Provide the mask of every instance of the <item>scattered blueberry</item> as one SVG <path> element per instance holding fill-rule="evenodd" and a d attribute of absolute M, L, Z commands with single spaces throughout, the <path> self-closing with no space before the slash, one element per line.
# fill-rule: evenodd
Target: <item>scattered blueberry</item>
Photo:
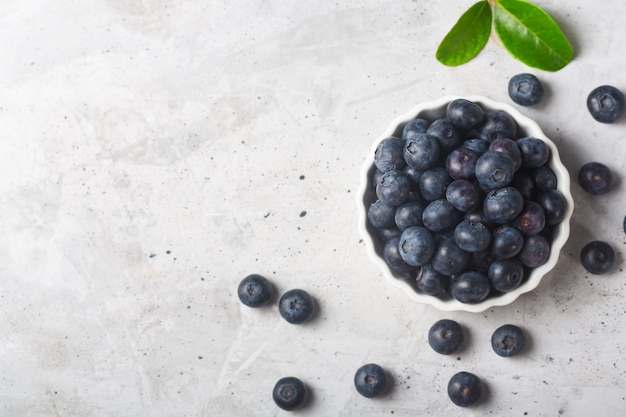
<path fill-rule="evenodd" d="M 508 92 L 511 99 L 516 103 L 523 106 L 529 106 L 537 104 L 543 99 L 544 94 L 544 90 L 542 85 L 538 78 L 535 75 L 526 73 L 514 75 L 510 80 L 508 86 Z"/>
<path fill-rule="evenodd" d="M 584 246 L 580 256 L 583 267 L 592 274 L 603 274 L 609 271 L 613 267 L 615 260 L 615 255 L 613 249 L 608 243 L 601 241 L 592 241 Z"/>
<path fill-rule="evenodd" d="M 595 195 L 603 194 L 609 191 L 612 183 L 612 174 L 610 169 L 604 164 L 597 162 L 588 162 L 581 167 L 578 174 L 578 183 L 585 191 Z"/>
<path fill-rule="evenodd" d="M 602 123 L 613 123 L 623 116 L 625 107 L 625 101 L 623 93 L 615 87 L 607 85 L 603 85 L 591 91 L 587 98 L 587 106 L 590 113 L 595 120 Z"/>
<path fill-rule="evenodd" d="M 460 407 L 468 407 L 477 404 L 481 398 L 483 391 L 483 381 L 473 373 L 463 371 L 457 373 L 450 378 L 447 389 L 449 397 L 454 404 Z"/>
<path fill-rule="evenodd" d="M 273 389 L 273 399 L 277 406 L 284 410 L 291 411 L 300 408 L 305 402 L 307 395 L 307 391 L 306 387 L 302 381 L 295 377 L 285 377 L 278 380 Z"/>
<path fill-rule="evenodd" d="M 442 319 L 433 324 L 430 329 L 428 335 L 428 343 L 435 352 L 445 355 L 451 354 L 457 351 L 460 347 L 463 341 L 464 337 L 463 331 L 460 325 L 456 321 L 448 319 Z"/>
<path fill-rule="evenodd" d="M 368 398 L 373 398 L 381 395 L 385 393 L 388 387 L 388 379 L 385 371 L 381 366 L 371 363 L 362 366 L 355 372 L 354 381 L 355 387 L 358 393 Z"/>
<path fill-rule="evenodd" d="M 273 287 L 268 279 L 258 274 L 252 274 L 245 277 L 240 283 L 238 287 L 238 296 L 241 302 L 246 306 L 255 308 L 267 305 L 271 300 L 273 296 Z"/>
<path fill-rule="evenodd" d="M 313 299 L 307 291 L 300 289 L 293 289 L 284 293 L 279 300 L 279 313 L 287 322 L 294 324 L 301 324 L 311 320 L 315 312 L 315 304 Z"/>
<path fill-rule="evenodd" d="M 491 340 L 492 347 L 495 353 L 503 357 L 510 357 L 519 354 L 524 348 L 526 344 L 526 339 L 525 334 L 521 328 L 517 326 L 509 324 L 507 324 L 500 327 L 493 332 Z"/>

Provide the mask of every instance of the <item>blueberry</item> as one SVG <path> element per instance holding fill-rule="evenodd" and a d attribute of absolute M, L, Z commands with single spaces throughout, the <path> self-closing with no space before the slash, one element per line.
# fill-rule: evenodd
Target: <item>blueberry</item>
<path fill-rule="evenodd" d="M 378 235 L 382 242 L 385 242 L 394 237 L 399 236 L 400 236 L 402 232 L 398 228 L 394 226 L 395 227 L 387 228 L 382 228 L 376 229 L 376 231 Z"/>
<path fill-rule="evenodd" d="M 425 170 L 421 175 L 420 180 L 419 189 L 422 197 L 428 201 L 432 201 L 446 197 L 445 196 L 446 188 L 452 179 L 448 174 L 445 168 L 440 166 Z"/>
<path fill-rule="evenodd" d="M 482 203 L 483 198 L 483 194 L 479 187 L 474 183 L 464 179 L 460 179 L 452 182 L 447 186 L 445 196 L 452 206 L 458 210 L 467 213 L 476 211 Z"/>
<path fill-rule="evenodd" d="M 393 270 L 397 272 L 404 273 L 408 272 L 414 268 L 414 267 L 410 265 L 405 262 L 400 254 L 399 247 L 400 240 L 400 236 L 398 235 L 387 240 L 383 248 L 383 257 L 389 267 Z"/>
<path fill-rule="evenodd" d="M 385 370 L 378 364 L 371 363 L 362 366 L 355 372 L 354 381 L 355 387 L 358 393 L 368 398 L 373 398 L 382 395 L 387 391 L 388 385 L 388 379 Z"/>
<path fill-rule="evenodd" d="M 487 151 L 477 159 L 475 167 L 475 175 L 480 184 L 490 190 L 503 187 L 510 183 L 515 173 L 514 163 L 510 156 L 501 152 Z"/>
<path fill-rule="evenodd" d="M 473 138 L 465 140 L 460 147 L 468 148 L 476 153 L 480 156 L 488 150 L 490 142 L 486 140 L 478 138 Z"/>
<path fill-rule="evenodd" d="M 512 258 L 508 259 L 495 259 L 490 265 L 487 274 L 493 288 L 498 291 L 503 292 L 509 292 L 519 287 L 524 277 L 524 265 L 516 258 Z"/>
<path fill-rule="evenodd" d="M 430 124 L 428 121 L 422 118 L 415 118 L 408 122 L 403 128 L 402 135 L 402 139 L 406 140 L 411 138 L 415 136 L 416 134 L 421 133 L 426 133 L 427 130 Z"/>
<path fill-rule="evenodd" d="M 293 289 L 284 293 L 279 300 L 279 313 L 285 320 L 292 324 L 301 324 L 311 320 L 315 312 L 315 304 L 313 299 L 309 293 L 301 289 Z"/>
<path fill-rule="evenodd" d="M 463 220 L 456 226 L 454 234 L 454 240 L 459 247 L 465 251 L 470 252 L 477 252 L 485 250 L 489 247 L 491 240 L 491 232 L 485 225 L 479 222 L 474 222 L 466 220 Z"/>
<path fill-rule="evenodd" d="M 422 214 L 426 204 L 420 200 L 413 200 L 406 202 L 396 208 L 395 213 L 395 223 L 400 230 L 404 230 L 412 226 L 419 226 L 423 225 L 422 218 Z"/>
<path fill-rule="evenodd" d="M 483 391 L 483 383 L 480 378 L 474 374 L 469 372 L 462 371 L 453 375 L 450 380 L 447 388 L 448 396 L 454 404 L 460 407 L 468 407 L 477 404 L 481 398 Z"/>
<path fill-rule="evenodd" d="M 431 263 L 428 263 L 421 266 L 415 277 L 415 283 L 417 292 L 442 298 L 447 294 L 449 285 L 449 279 L 446 275 L 441 274 L 434 269 Z"/>
<path fill-rule="evenodd" d="M 404 167 L 403 172 L 409 180 L 410 184 L 410 191 L 419 191 L 420 180 L 424 170 L 418 169 L 409 165 Z"/>
<path fill-rule="evenodd" d="M 581 167 L 578 174 L 578 183 L 585 191 L 595 195 L 604 194 L 610 190 L 612 182 L 612 174 L 610 169 L 604 164 L 597 162 L 588 162 Z"/>
<path fill-rule="evenodd" d="M 402 170 L 406 164 L 403 153 L 404 145 L 404 140 L 396 137 L 387 137 L 380 141 L 375 151 L 374 158 L 374 163 L 378 170 L 384 173 L 390 170 Z"/>
<path fill-rule="evenodd" d="M 490 191 L 485 198 L 483 204 L 483 211 L 486 218 L 496 223 L 504 224 L 510 222 L 521 213 L 524 205 L 524 200 L 520 192 L 516 189 L 512 187 L 505 187 Z"/>
<path fill-rule="evenodd" d="M 490 282 L 486 274 L 475 271 L 467 271 L 453 277 L 450 286 L 450 294 L 461 303 L 475 304 L 481 302 L 489 295 L 491 288 Z"/>
<path fill-rule="evenodd" d="M 446 111 L 446 117 L 449 122 L 456 127 L 465 130 L 469 130 L 477 127 L 483 122 L 485 115 L 484 111 L 480 105 L 465 99 L 456 99 L 449 102 Z"/>
<path fill-rule="evenodd" d="M 546 238 L 541 235 L 535 235 L 533 236 L 529 236 L 525 238 L 524 244 L 519 254 L 519 258 L 523 265 L 530 268 L 534 268 L 543 265 L 548 260 L 550 252 L 550 246 Z"/>
<path fill-rule="evenodd" d="M 517 139 L 516 142 L 521 152 L 522 158 L 522 166 L 526 168 L 536 168 L 548 162 L 550 155 L 550 150 L 547 144 L 543 140 L 532 137 L 522 137 L 524 138 Z"/>
<path fill-rule="evenodd" d="M 499 138 L 491 142 L 489 146 L 488 151 L 498 152 L 502 152 L 508 155 L 512 159 L 514 166 L 514 171 L 516 171 L 521 167 L 522 163 L 522 154 L 520 149 L 516 142 L 511 139 L 505 138 Z"/>
<path fill-rule="evenodd" d="M 595 120 L 602 123 L 612 123 L 621 118 L 624 113 L 625 105 L 625 101 L 624 96 L 621 91 L 614 87 L 607 85 L 603 85 L 591 91 L 587 98 L 587 106 L 590 113 Z"/>
<path fill-rule="evenodd" d="M 436 271 L 447 276 L 452 276 L 465 270 L 469 264 L 471 257 L 470 253 L 460 248 L 456 243 L 454 238 L 443 238 L 439 241 L 431 259 L 431 264 Z"/>
<path fill-rule="evenodd" d="M 453 230 L 454 228 L 462 218 L 462 213 L 458 210 L 446 199 L 439 199 L 429 203 L 425 208 L 422 214 L 422 220 L 424 227 L 433 232 L 440 232 L 448 230 Z"/>
<path fill-rule="evenodd" d="M 567 208 L 567 204 L 564 197 L 558 190 L 553 189 L 541 192 L 537 195 L 535 201 L 541 205 L 545 212 L 546 224 L 552 226 L 559 223 L 563 220 Z"/>
<path fill-rule="evenodd" d="M 613 267 L 615 260 L 615 255 L 613 249 L 608 243 L 601 241 L 592 241 L 584 246 L 580 256 L 583 267 L 592 274 L 603 274 L 609 271 Z"/>
<path fill-rule="evenodd" d="M 376 186 L 376 194 L 379 200 L 385 205 L 394 207 L 399 205 L 406 201 L 410 191 L 410 184 L 408 179 L 402 171 L 394 170 L 390 170 L 383 174 Z"/>
<path fill-rule="evenodd" d="M 518 170 L 515 174 L 510 184 L 520 192 L 525 200 L 534 200 L 535 195 L 536 191 L 536 185 L 534 180 L 530 173 L 525 170 Z"/>
<path fill-rule="evenodd" d="M 426 169 L 435 165 L 439 157 L 440 152 L 439 148 L 439 144 L 436 138 L 425 133 L 418 133 L 413 137 L 406 140 L 403 151 L 404 158 L 407 164 L 419 169 Z"/>
<path fill-rule="evenodd" d="M 258 274 L 252 274 L 245 277 L 240 283 L 238 287 L 238 296 L 241 302 L 246 306 L 255 308 L 267 305 L 271 300 L 273 296 L 273 287 L 268 279 Z"/>
<path fill-rule="evenodd" d="M 481 208 L 477 209 L 477 210 L 465 213 L 464 219 L 473 222 L 482 223 L 486 227 L 491 230 L 499 226 L 499 225 L 487 219 L 484 213 Z"/>
<path fill-rule="evenodd" d="M 482 125 L 477 128 L 475 132 L 478 137 L 490 142 L 499 138 L 504 138 L 515 139 L 517 134 L 517 125 L 513 117 L 505 111 L 497 110 L 493 111 L 488 111 L 485 116 L 485 119 Z"/>
<path fill-rule="evenodd" d="M 547 165 L 543 165 L 537 168 L 536 168 L 531 171 L 531 177 L 535 185 L 535 188 L 539 191 L 544 191 L 552 189 L 556 189 L 558 184 L 556 175 L 552 169 Z"/>
<path fill-rule="evenodd" d="M 369 223 L 376 228 L 390 228 L 395 226 L 395 215 L 396 209 L 393 207 L 385 205 L 382 201 L 377 200 L 368 206 L 367 217 Z"/>
<path fill-rule="evenodd" d="M 444 355 L 448 355 L 457 351 L 460 347 L 463 341 L 464 337 L 463 331 L 460 325 L 456 321 L 448 319 L 441 319 L 432 325 L 428 334 L 428 342 L 431 348 L 436 352 Z"/>
<path fill-rule="evenodd" d="M 493 255 L 489 249 L 483 251 L 475 252 L 471 253 L 470 263 L 468 269 L 487 274 L 491 264 L 495 259 Z"/>
<path fill-rule="evenodd" d="M 399 247 L 401 257 L 407 263 L 414 266 L 420 266 L 430 261 L 431 258 L 435 250 L 435 242 L 431 233 L 425 228 L 421 226 L 413 226 L 403 231 L 400 238 Z"/>
<path fill-rule="evenodd" d="M 542 231 L 545 225 L 545 212 L 542 206 L 536 202 L 528 200 L 524 202 L 524 207 L 521 213 L 510 223 L 525 235 L 535 235 Z"/>
<path fill-rule="evenodd" d="M 479 157 L 477 153 L 469 148 L 465 147 L 460 147 L 453 150 L 446 156 L 445 166 L 446 170 L 451 177 L 455 179 L 471 179 L 475 177 L 475 171 L 476 163 Z"/>
<path fill-rule="evenodd" d="M 509 225 L 504 225 L 495 229 L 492 233 L 491 255 L 498 259 L 508 259 L 518 254 L 521 250 L 524 244 L 524 238 L 521 232 L 517 229 Z"/>
<path fill-rule="evenodd" d="M 295 377 L 285 377 L 278 380 L 273 389 L 273 399 L 277 406 L 284 410 L 291 411 L 300 408 L 304 403 L 307 397 L 307 388 L 301 380 Z"/>
<path fill-rule="evenodd" d="M 544 94 L 544 90 L 542 85 L 538 78 L 535 75 L 526 73 L 514 75 L 510 80 L 508 86 L 508 93 L 511 99 L 516 103 L 523 106 L 529 106 L 537 104 L 543 99 Z"/>
<path fill-rule="evenodd" d="M 437 119 L 430 125 L 426 133 L 436 138 L 439 144 L 440 153 L 447 153 L 460 145 L 462 137 L 455 127 L 446 119 Z"/>
<path fill-rule="evenodd" d="M 496 329 L 493 333 L 491 339 L 491 344 L 495 353 L 503 357 L 510 357 L 519 354 L 524 348 L 526 344 L 526 339 L 524 331 L 520 327 L 510 324 L 506 324 Z"/>

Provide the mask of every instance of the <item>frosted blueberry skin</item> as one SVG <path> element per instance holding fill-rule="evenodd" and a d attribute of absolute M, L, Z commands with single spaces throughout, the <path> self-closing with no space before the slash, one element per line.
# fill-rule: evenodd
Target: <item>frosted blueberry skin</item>
<path fill-rule="evenodd" d="M 429 127 L 426 133 L 436 138 L 439 144 L 440 154 L 447 153 L 456 148 L 461 144 L 462 135 L 447 119 L 436 119 Z"/>
<path fill-rule="evenodd" d="M 310 294 L 304 290 L 300 289 L 294 289 L 286 292 L 282 295 L 279 301 L 279 313 L 285 320 L 292 324 L 302 324 L 312 319 L 315 313 L 315 306 L 314 301 Z"/>
<path fill-rule="evenodd" d="M 488 190 L 491 190 L 504 187 L 511 182 L 515 173 L 514 162 L 509 155 L 502 152 L 487 151 L 478 158 L 475 165 L 475 175 L 479 183 Z"/>
<path fill-rule="evenodd" d="M 603 85 L 591 91 L 587 98 L 587 107 L 592 117 L 597 121 L 603 123 L 613 123 L 620 119 L 623 116 L 625 108 L 625 99 L 623 93 L 615 87 L 607 85 Z"/>
<path fill-rule="evenodd" d="M 256 308 L 268 305 L 273 296 L 273 287 L 269 280 L 258 274 L 252 274 L 245 277 L 240 283 L 238 287 L 238 296 L 241 302 L 248 307 Z"/>
<path fill-rule="evenodd" d="M 489 266 L 488 273 L 488 277 L 491 282 L 492 287 L 497 291 L 502 292 L 508 292 L 514 290 L 519 287 L 524 277 L 524 268 L 521 262 L 516 258 L 512 258 L 508 259 L 495 259 Z"/>
<path fill-rule="evenodd" d="M 446 111 L 446 117 L 449 122 L 456 127 L 465 130 L 469 130 L 477 127 L 482 124 L 485 117 L 485 111 L 477 104 L 465 99 L 456 99 L 447 104 Z"/>
<path fill-rule="evenodd" d="M 378 170 L 383 173 L 392 170 L 402 170 L 406 164 L 403 153 L 404 144 L 404 140 L 396 137 L 388 137 L 382 140 L 381 140 L 376 149 L 374 155 L 374 163 Z"/>
<path fill-rule="evenodd" d="M 400 255 L 404 261 L 410 265 L 419 266 L 429 262 L 435 250 L 435 241 L 431 233 L 425 228 L 421 226 L 413 226 L 403 231 L 400 237 L 399 248 Z"/>
<path fill-rule="evenodd" d="M 499 138 L 507 138 L 512 139 L 517 137 L 517 124 L 514 118 L 507 112 L 500 110 L 495 110 L 486 112 L 484 123 L 477 128 L 474 132 L 478 138 L 486 140 L 490 142 Z"/>
<path fill-rule="evenodd" d="M 379 365 L 371 363 L 362 366 L 355 372 L 354 381 L 355 387 L 358 393 L 367 398 L 372 398 L 377 397 L 385 393 L 388 388 L 388 379 L 385 370 Z"/>
<path fill-rule="evenodd" d="M 287 411 L 291 411 L 302 407 L 305 402 L 307 395 L 307 388 L 301 380 L 295 377 L 285 377 L 278 380 L 274 387 L 272 395 L 274 401 L 278 407 Z"/>
<path fill-rule="evenodd" d="M 517 355 L 525 348 L 526 342 L 526 338 L 525 334 L 521 328 L 517 326 L 509 324 L 506 324 L 496 329 L 492 335 L 491 342 L 494 352 L 500 356 L 505 357 L 511 357 Z"/>
<path fill-rule="evenodd" d="M 415 118 L 407 123 L 403 128 L 402 135 L 402 139 L 406 141 L 407 140 L 413 137 L 419 133 L 426 133 L 427 130 L 430 124 L 430 122 L 422 118 Z"/>
<path fill-rule="evenodd" d="M 508 86 L 508 93 L 510 98 L 516 103 L 523 106 L 530 106 L 535 105 L 541 102 L 544 96 L 544 89 L 539 79 L 535 75 L 526 73 L 514 75 L 510 80 Z"/>
<path fill-rule="evenodd" d="M 417 292 L 434 296 L 441 298 L 445 298 L 447 296 L 449 288 L 449 277 L 438 272 L 434 268 L 430 262 L 421 266 L 418 271 L 415 277 L 415 287 Z"/>
<path fill-rule="evenodd" d="M 459 372 L 452 376 L 448 384 L 447 391 L 449 397 L 454 404 L 460 407 L 468 407 L 476 404 L 480 401 L 483 391 L 483 383 L 480 378 L 474 374 L 467 372 Z"/>
<path fill-rule="evenodd" d="M 581 262 L 584 268 L 589 272 L 593 274 L 603 274 L 609 271 L 613 266 L 615 262 L 615 255 L 613 249 L 608 243 L 601 241 L 592 241 L 584 246 L 581 252 Z"/>
<path fill-rule="evenodd" d="M 474 304 L 481 302 L 489 295 L 491 288 L 490 282 L 486 274 L 475 271 L 467 271 L 453 277 L 450 286 L 450 291 L 452 296 L 461 303 Z"/>
<path fill-rule="evenodd" d="M 578 174 L 578 182 L 583 190 L 592 194 L 597 195 L 604 194 L 610 190 L 612 183 L 612 174 L 610 169 L 604 164 L 597 162 L 588 162 L 581 167 Z"/>
<path fill-rule="evenodd" d="M 410 190 L 410 184 L 409 180 L 402 171 L 396 170 L 390 170 L 383 174 L 376 186 L 376 194 L 379 200 L 385 205 L 395 207 L 405 202 L 409 196 Z"/>
<path fill-rule="evenodd" d="M 402 258 L 399 251 L 400 236 L 395 236 L 388 240 L 385 244 L 383 248 L 383 257 L 389 267 L 393 270 L 397 272 L 403 273 L 408 272 L 415 268 L 415 267 L 406 263 Z"/>
<path fill-rule="evenodd" d="M 431 348 L 436 352 L 444 355 L 448 355 L 458 351 L 463 341 L 464 337 L 463 331 L 460 325 L 456 321 L 448 319 L 442 319 L 433 324 L 429 330 L 428 337 L 428 342 Z"/>

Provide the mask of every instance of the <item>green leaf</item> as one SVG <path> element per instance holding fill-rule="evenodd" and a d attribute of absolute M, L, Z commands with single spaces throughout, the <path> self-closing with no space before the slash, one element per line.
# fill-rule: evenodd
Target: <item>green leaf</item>
<path fill-rule="evenodd" d="M 562 68 L 572 59 L 573 53 L 571 45 L 554 20 L 542 9 L 538 6 L 525 0 L 495 0 L 494 7 L 494 28 L 503 45 L 512 56 L 531 67 L 549 71 L 556 71 Z"/>
<path fill-rule="evenodd" d="M 441 42 L 436 52 L 436 59 L 445 65 L 452 66 L 456 66 L 464 63 L 475 57 L 485 45 L 488 40 L 491 31 L 492 19 L 492 15 L 491 8 L 487 0 L 481 0 L 473 5 L 464 13 L 450 30 Z"/>

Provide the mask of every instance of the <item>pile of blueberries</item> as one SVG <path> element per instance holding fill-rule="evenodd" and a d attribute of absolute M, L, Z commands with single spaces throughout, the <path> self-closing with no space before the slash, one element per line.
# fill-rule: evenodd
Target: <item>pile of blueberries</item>
<path fill-rule="evenodd" d="M 444 116 L 433 121 L 418 117 L 399 127 L 398 135 L 382 139 L 375 152 L 372 184 L 377 198 L 367 209 L 367 221 L 374 227 L 383 244 L 383 257 L 391 269 L 409 279 L 417 292 L 443 298 L 453 298 L 463 303 L 478 303 L 489 297 L 515 290 L 523 283 L 530 270 L 544 264 L 548 260 L 553 229 L 564 217 L 568 204 L 557 187 L 557 178 L 549 163 L 551 156 L 549 146 L 540 138 L 522 136 L 513 117 L 505 111 L 484 109 L 478 104 L 465 99 L 455 99 L 448 103 Z"/>

